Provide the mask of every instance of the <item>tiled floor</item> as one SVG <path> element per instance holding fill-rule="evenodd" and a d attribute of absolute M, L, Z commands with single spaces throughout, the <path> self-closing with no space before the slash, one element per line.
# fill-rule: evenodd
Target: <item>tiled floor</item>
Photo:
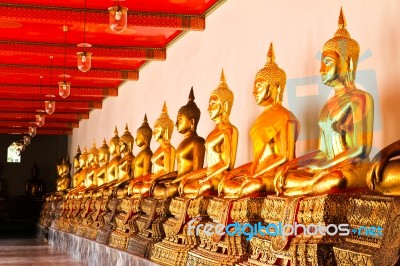
<path fill-rule="evenodd" d="M 80 266 L 85 265 L 76 261 L 71 258 L 66 254 L 64 254 L 54 249 L 45 243 L 41 243 L 35 239 L 24 238 L 8 239 L 0 239 L 0 265 L 4 265 L 37 266 L 35 265 L 46 266 L 54 265 L 61 266 Z"/>

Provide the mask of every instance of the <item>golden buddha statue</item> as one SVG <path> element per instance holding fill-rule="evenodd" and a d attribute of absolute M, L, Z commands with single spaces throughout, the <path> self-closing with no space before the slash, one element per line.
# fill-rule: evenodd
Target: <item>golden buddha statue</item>
<path fill-rule="evenodd" d="M 84 147 L 84 151 L 79 157 L 79 166 L 81 170 L 80 171 L 78 177 L 77 175 L 76 184 L 76 188 L 79 189 L 85 188 L 85 183 L 88 167 L 88 154 L 86 146 Z"/>
<path fill-rule="evenodd" d="M 368 172 L 367 177 L 367 184 L 370 189 L 382 194 L 396 196 L 400 195 L 400 184 L 399 180 L 400 174 L 400 159 L 390 160 L 393 158 L 400 155 L 400 139 L 386 147 L 376 154 L 372 161 L 371 166 Z"/>
<path fill-rule="evenodd" d="M 58 177 L 56 181 L 56 187 L 57 191 L 65 190 L 66 189 L 70 188 L 71 181 L 71 177 L 70 172 L 71 165 L 67 158 L 63 158 L 61 164 L 57 166 L 58 173 Z"/>
<path fill-rule="evenodd" d="M 107 175 L 106 183 L 113 181 L 118 179 L 118 166 L 120 159 L 121 161 L 121 156 L 119 148 L 119 139 L 117 127 L 115 125 L 114 135 L 111 139 L 109 145 L 109 151 L 111 156 L 113 156 L 111 160 L 109 162 L 107 166 Z"/>
<path fill-rule="evenodd" d="M 339 27 L 334 36 L 324 44 L 320 71 L 323 83 L 334 88 L 335 95 L 327 101 L 321 111 L 318 124 L 320 128 L 319 150 L 309 153 L 287 163 L 277 170 L 275 184 L 277 193 L 287 195 L 316 195 L 366 187 L 366 180 L 365 176 L 369 168 L 369 155 L 372 144 L 373 120 L 373 99 L 367 92 L 357 89 L 354 82 L 359 54 L 359 44 L 351 38 L 346 28 L 345 19 L 341 10 L 339 18 Z"/>
<path fill-rule="evenodd" d="M 152 165 L 151 158 L 153 154 L 150 148 L 150 144 L 152 136 L 152 130 L 149 125 L 147 121 L 147 115 L 145 114 L 143 123 L 142 124 L 137 131 L 136 144 L 141 150 L 136 156 L 134 163 L 134 178 L 150 174 L 151 173 Z"/>
<path fill-rule="evenodd" d="M 127 180 L 131 177 L 133 176 L 134 164 L 135 157 L 132 152 L 133 147 L 134 139 L 130 132 L 129 131 L 127 124 L 126 123 L 125 131 L 123 135 L 119 138 L 119 144 L 118 148 L 120 153 L 122 157 L 119 162 L 118 167 L 118 179 L 117 183 L 119 184 Z"/>
<path fill-rule="evenodd" d="M 193 88 L 192 87 L 189 96 L 189 100 L 187 104 L 179 109 L 177 119 L 176 125 L 178 132 L 184 135 L 184 139 L 180 144 L 177 149 L 176 155 L 177 159 L 177 176 L 173 175 L 165 176 L 165 178 L 159 179 L 152 192 L 152 195 L 158 198 L 168 198 L 177 194 L 179 182 L 183 175 L 203 168 L 205 149 L 204 145 L 205 141 L 202 137 L 198 136 L 196 131 L 200 116 L 201 113 L 194 101 L 195 97 L 194 96 Z"/>
<path fill-rule="evenodd" d="M 249 163 L 228 172 L 218 186 L 219 196 L 226 198 L 240 198 L 246 196 L 259 194 L 265 192 L 270 193 L 275 191 L 273 185 L 275 168 L 288 160 L 293 159 L 295 152 L 295 142 L 297 138 L 299 130 L 299 124 L 295 116 L 282 105 L 283 95 L 286 83 L 286 75 L 284 71 L 278 67 L 275 61 L 275 56 L 272 43 L 271 43 L 268 51 L 266 65 L 256 74 L 253 92 L 257 105 L 264 107 L 264 110 L 254 123 L 250 131 L 250 136 L 252 140 L 254 156 L 252 163 Z"/>
<path fill-rule="evenodd" d="M 78 145 L 77 151 L 75 156 L 74 157 L 73 162 L 74 170 L 74 174 L 72 180 L 72 184 L 71 184 L 74 189 L 77 185 L 77 179 L 80 173 L 81 169 L 79 161 L 79 158 L 81 154 L 80 146 Z"/>
<path fill-rule="evenodd" d="M 98 149 L 99 153 L 98 154 L 98 162 L 102 165 L 98 168 L 96 173 L 97 185 L 100 186 L 104 184 L 108 181 L 107 176 L 107 167 L 109 163 L 110 153 L 109 147 L 107 144 L 105 138 L 103 141 L 103 145 Z"/>
<path fill-rule="evenodd" d="M 144 197 L 149 196 L 149 192 L 153 182 L 157 182 L 157 178 L 161 177 L 168 174 L 174 170 L 175 158 L 175 148 L 171 145 L 170 141 L 173 131 L 174 127 L 174 123 L 169 117 L 166 103 L 164 103 L 160 117 L 155 121 L 153 134 L 155 139 L 160 145 L 159 147 L 152 156 L 151 160 L 153 167 L 153 174 L 144 175 L 143 177 L 136 178 L 130 182 L 128 190 L 128 194 L 131 194 L 132 197 Z"/>
<path fill-rule="evenodd" d="M 98 158 L 99 154 L 99 150 L 96 148 L 96 144 L 93 140 L 93 145 L 88 154 L 87 159 L 87 167 L 88 165 L 86 177 L 84 183 L 86 189 L 89 189 L 97 186 L 97 171 L 99 167 L 99 162 Z"/>
<path fill-rule="evenodd" d="M 229 118 L 234 98 L 233 92 L 229 89 L 225 79 L 224 73 L 222 69 L 220 85 L 210 95 L 208 111 L 211 118 L 216 124 L 215 128 L 208 136 L 205 141 L 206 157 L 208 167 L 188 174 L 183 178 L 179 186 L 179 191 L 180 195 L 189 198 L 195 198 L 201 195 L 206 195 L 217 191 L 219 183 L 223 175 L 234 167 L 236 156 L 238 137 L 238 131 L 236 127 L 230 123 Z"/>

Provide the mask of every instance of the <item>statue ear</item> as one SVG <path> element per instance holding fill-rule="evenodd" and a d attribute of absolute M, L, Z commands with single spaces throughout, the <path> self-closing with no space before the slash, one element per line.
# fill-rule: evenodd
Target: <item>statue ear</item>
<path fill-rule="evenodd" d="M 226 100 L 223 104 L 223 108 L 226 113 L 228 113 L 229 107 L 229 105 L 227 101 Z"/>
<path fill-rule="evenodd" d="M 192 131 L 195 131 L 195 120 L 193 117 L 190 121 L 191 123 L 191 127 L 190 127 Z"/>
<path fill-rule="evenodd" d="M 169 130 L 170 129 L 166 128 L 165 127 L 163 136 L 164 140 L 168 140 L 169 138 Z"/>

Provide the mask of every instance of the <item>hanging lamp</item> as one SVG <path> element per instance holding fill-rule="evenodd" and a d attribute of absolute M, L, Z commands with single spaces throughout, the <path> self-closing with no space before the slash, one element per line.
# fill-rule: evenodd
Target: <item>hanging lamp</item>
<path fill-rule="evenodd" d="M 36 126 L 34 123 L 30 125 L 28 129 L 28 134 L 32 137 L 34 137 L 36 134 Z"/>
<path fill-rule="evenodd" d="M 125 7 L 121 7 L 119 4 L 119 0 L 115 1 L 114 1 L 116 5 L 108 9 L 109 11 L 109 26 L 111 30 L 117 33 L 120 33 L 124 31 L 127 27 L 127 15 L 128 9 Z"/>
<path fill-rule="evenodd" d="M 51 114 L 53 114 L 55 110 L 55 102 L 52 98 L 56 97 L 54 96 L 56 95 L 49 94 L 45 96 L 50 99 L 48 100 L 46 100 L 45 103 L 45 109 L 46 113 Z M 53 56 L 50 56 L 51 63 L 50 72 L 50 89 L 52 85 L 52 72 L 53 60 Z"/>
<path fill-rule="evenodd" d="M 63 98 L 67 98 L 70 94 L 70 87 L 71 83 L 66 81 L 66 78 L 69 78 L 70 76 L 66 74 L 66 65 L 67 47 L 67 32 L 68 28 L 67 26 L 63 26 L 64 36 L 65 41 L 64 48 L 64 74 L 61 75 L 64 81 L 58 82 L 59 88 L 59 95 Z"/>
<path fill-rule="evenodd" d="M 84 42 L 77 45 L 79 47 L 83 47 L 83 52 L 78 52 L 77 55 L 77 66 L 79 70 L 83 72 L 87 72 L 91 67 L 91 59 L 92 53 L 86 51 L 85 48 L 90 47 L 91 47 L 91 44 L 86 43 L 86 0 L 83 2 L 85 3 L 84 14 Z"/>
<path fill-rule="evenodd" d="M 42 127 L 44 125 L 45 121 L 45 115 L 43 110 L 36 110 L 37 114 L 36 115 L 36 124 L 38 127 Z M 39 97 L 41 97 L 42 93 L 42 84 L 43 76 L 40 76 L 40 82 Z"/>

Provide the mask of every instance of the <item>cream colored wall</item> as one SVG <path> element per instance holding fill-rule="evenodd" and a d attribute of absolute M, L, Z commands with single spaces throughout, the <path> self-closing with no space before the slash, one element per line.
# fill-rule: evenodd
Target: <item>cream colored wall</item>
<path fill-rule="evenodd" d="M 360 88 L 364 88 L 375 97 L 375 119 L 374 148 L 372 155 L 380 148 L 400 138 L 400 115 L 398 89 L 400 82 L 400 32 L 397 19 L 400 15 L 400 2 L 396 0 L 378 1 L 367 1 L 359 0 L 345 1 L 331 0 L 327 1 L 313 0 L 302 1 L 276 0 L 228 0 L 206 18 L 206 29 L 202 32 L 189 32 L 167 50 L 167 60 L 163 62 L 152 62 L 141 70 L 139 81 L 125 83 L 119 90 L 119 96 L 107 99 L 103 104 L 103 109 L 92 112 L 89 120 L 81 120 L 79 128 L 75 129 L 69 143 L 70 155 L 74 156 L 77 145 L 91 146 L 94 138 L 100 146 L 103 137 L 109 142 L 116 124 L 121 135 L 126 122 L 134 136 L 146 112 L 151 126 L 160 114 L 163 102 L 167 101 L 170 117 L 175 121 L 178 109 L 187 102 L 190 87 L 194 86 L 196 102 L 202 112 L 198 130 L 199 135 L 205 137 L 214 128 L 206 110 L 210 93 L 219 83 L 221 68 L 224 68 L 228 85 L 235 94 L 235 100 L 230 120 L 239 128 L 239 142 L 236 166 L 252 160 L 251 142 L 248 132 L 253 122 L 262 109 L 255 104 L 252 94 L 252 88 L 255 74 L 265 63 L 267 49 L 271 40 L 274 44 L 277 64 L 287 72 L 288 82 L 284 103 L 298 118 L 302 125 L 300 138 L 297 144 L 297 155 L 302 154 L 317 147 L 316 137 L 318 133 L 317 120 L 319 111 L 331 89 L 321 84 L 319 74 L 319 54 L 325 41 L 332 37 L 337 28 L 337 23 L 340 7 L 343 7 L 351 36 L 359 42 L 361 49 L 357 80 Z M 182 139 L 181 135 L 174 130 L 172 142 L 176 147 Z M 152 149 L 156 150 L 157 144 L 153 140 Z M 134 147 L 134 154 L 138 153 L 138 148 Z"/>

